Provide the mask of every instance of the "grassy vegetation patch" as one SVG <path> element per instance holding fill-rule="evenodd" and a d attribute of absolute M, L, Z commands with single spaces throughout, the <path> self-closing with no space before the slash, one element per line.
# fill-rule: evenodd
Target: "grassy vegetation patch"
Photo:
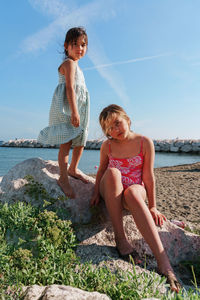
<path fill-rule="evenodd" d="M 144 272 L 137 275 L 134 264 L 131 272 L 125 272 L 119 269 L 116 273 L 112 273 L 107 266 L 101 267 L 94 266 L 89 262 L 85 264 L 81 264 L 75 252 L 77 244 L 76 237 L 69 220 L 60 219 L 57 212 L 48 210 L 43 206 L 39 208 L 22 202 L 17 202 L 13 204 L 0 204 L 0 299 L 4 300 L 11 299 L 22 299 L 21 287 L 36 284 L 40 285 L 63 284 L 89 291 L 96 291 L 107 294 L 112 299 L 140 299 L 150 297 L 154 297 L 166 299 L 192 299 L 196 300 L 197 293 L 191 292 L 177 296 L 171 293 L 164 295 L 160 294 L 159 286 L 166 280 L 158 276 L 154 272 L 148 273 Z M 38 188 L 32 180 L 28 187 L 29 193 L 33 186 L 35 190 L 31 191 L 33 197 L 35 194 L 43 198 L 38 192 Z M 44 201 L 50 200 L 40 184 L 39 188 L 45 196 Z M 194 298 L 186 298 L 190 296 Z"/>

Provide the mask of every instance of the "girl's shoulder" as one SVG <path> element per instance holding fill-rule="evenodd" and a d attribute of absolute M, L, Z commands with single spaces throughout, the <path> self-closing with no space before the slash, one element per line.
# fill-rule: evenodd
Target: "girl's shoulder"
<path fill-rule="evenodd" d="M 143 145 L 143 152 L 145 153 L 150 151 L 154 151 L 154 144 L 152 139 L 146 136 L 141 136 Z"/>
<path fill-rule="evenodd" d="M 110 142 L 112 142 L 108 139 L 104 141 L 101 146 L 101 151 L 105 153 L 106 154 L 110 153 L 109 152 Z"/>
<path fill-rule="evenodd" d="M 136 133 L 135 132 L 132 140 L 133 146 L 136 145 L 138 145 L 136 146 L 141 148 L 139 149 L 142 149 L 143 154 L 144 154 L 149 151 L 154 149 L 154 145 L 152 139 L 148 137 L 141 134 Z"/>
<path fill-rule="evenodd" d="M 68 58 L 64 60 L 58 68 L 58 73 L 59 71 L 62 75 L 66 74 L 66 72 L 72 71 L 76 70 L 77 64 L 78 63 L 69 58 Z"/>
<path fill-rule="evenodd" d="M 139 140 L 144 144 L 149 144 L 153 143 L 152 139 L 148 137 L 141 134 L 135 133 L 135 137 L 133 138 L 137 138 L 135 139 Z"/>

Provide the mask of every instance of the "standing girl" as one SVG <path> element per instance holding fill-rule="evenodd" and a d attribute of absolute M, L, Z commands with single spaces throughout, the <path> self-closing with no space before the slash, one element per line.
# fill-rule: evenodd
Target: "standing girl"
<path fill-rule="evenodd" d="M 122 212 L 124 208 L 130 211 L 139 230 L 155 255 L 160 273 L 166 276 L 172 290 L 179 291 L 180 285 L 176 278 L 159 236 L 156 225 L 162 225 L 166 218 L 156 209 L 155 190 L 155 182 L 153 170 L 154 162 L 154 149 L 153 142 L 148 138 L 134 132 L 130 130 L 131 121 L 125 111 L 119 105 L 110 105 L 104 108 L 100 115 L 99 119 L 102 129 L 108 138 L 101 146 L 100 155 L 100 165 L 97 173 L 94 194 L 91 201 L 91 205 L 97 205 L 101 196 L 105 201 L 112 223 L 114 231 L 117 249 L 120 257 L 127 260 L 130 255 L 135 256 L 133 247 L 126 238 L 123 226 L 123 219 Z M 146 195 L 148 198 L 148 208 L 145 203 Z"/>
<path fill-rule="evenodd" d="M 70 29 L 66 34 L 64 46 L 65 59 L 58 69 L 59 77 L 59 83 L 54 93 L 49 116 L 49 126 L 43 129 L 39 134 L 38 141 L 44 144 L 60 145 L 58 157 L 58 162 L 60 170 L 60 176 L 57 182 L 65 194 L 70 198 L 75 198 L 75 193 L 69 182 L 68 175 L 81 180 L 85 183 L 88 183 L 84 173 L 78 171 L 77 167 L 87 140 L 89 117 L 89 95 L 85 83 L 84 76 L 78 65 L 78 62 L 86 53 L 88 42 L 88 38 L 85 30 L 81 27 L 76 27 Z M 71 146 L 73 147 L 72 158 L 69 169 L 68 167 L 69 153 Z"/>

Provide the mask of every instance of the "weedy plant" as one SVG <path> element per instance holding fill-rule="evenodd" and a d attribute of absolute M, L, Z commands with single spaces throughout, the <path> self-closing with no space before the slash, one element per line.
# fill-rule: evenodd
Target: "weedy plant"
<path fill-rule="evenodd" d="M 153 272 L 149 273 L 145 272 L 137 275 L 133 259 L 132 264 L 133 268 L 132 272 L 125 272 L 121 270 L 112 273 L 107 266 L 101 267 L 94 266 L 89 262 L 85 264 L 81 263 L 75 252 L 77 244 L 76 238 L 70 221 L 60 219 L 56 212 L 43 208 L 34 207 L 29 204 L 17 202 L 14 204 L 0 204 L 0 299 L 5 300 L 12 299 L 23 300 L 22 286 L 26 286 L 36 284 L 41 285 L 62 284 L 80 288 L 89 291 L 96 291 L 107 294 L 110 298 L 116 300 L 123 299 L 140 299 L 148 297 L 153 297 L 167 299 L 192 299 L 196 300 L 198 290 L 196 287 L 196 293 L 193 291 L 178 296 L 170 292 L 166 295 L 162 295 L 159 290 L 159 286 L 166 280 L 158 276 Z M 36 194 L 40 197 L 50 200 L 40 184 L 39 188 L 42 192 L 43 196 L 38 192 L 38 184 L 37 188 L 32 178 L 29 187 L 27 185 L 29 193 Z"/>
<path fill-rule="evenodd" d="M 57 198 L 52 197 L 46 190 L 42 184 L 35 180 L 33 176 L 29 175 L 28 175 L 23 178 L 27 180 L 27 182 L 25 185 L 25 194 L 30 195 L 28 196 L 36 201 L 38 201 L 38 207 L 40 207 L 40 208 L 49 206 L 55 203 L 60 200 L 65 200 L 69 199 L 65 196 L 63 195 L 61 195 Z M 41 201 L 41 205 L 40 203 Z"/>

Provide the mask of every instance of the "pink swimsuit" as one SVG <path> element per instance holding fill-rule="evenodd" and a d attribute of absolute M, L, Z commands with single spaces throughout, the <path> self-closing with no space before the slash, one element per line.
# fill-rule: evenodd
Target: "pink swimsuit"
<path fill-rule="evenodd" d="M 142 171 L 144 158 L 142 150 L 143 146 L 143 136 L 141 139 L 141 143 L 140 152 L 138 155 L 134 156 L 131 158 L 114 158 L 111 153 L 111 146 L 109 143 L 109 161 L 108 168 L 117 168 L 121 172 L 122 178 L 122 182 L 124 189 L 128 188 L 130 185 L 137 184 L 143 185 L 142 178 Z"/>

